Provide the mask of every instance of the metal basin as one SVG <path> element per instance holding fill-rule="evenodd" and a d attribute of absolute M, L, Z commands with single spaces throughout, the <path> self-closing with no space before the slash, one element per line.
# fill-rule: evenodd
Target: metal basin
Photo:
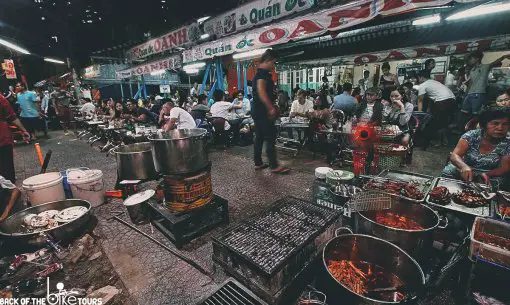
<path fill-rule="evenodd" d="M 329 241 L 323 251 L 323 257 L 324 275 L 319 278 L 319 289 L 327 294 L 328 303 L 335 304 L 400 304 L 415 301 L 422 292 L 425 286 L 425 278 L 422 269 L 416 261 L 404 251 L 391 243 L 372 236 L 357 234 L 347 234 L 336 237 Z M 362 295 L 357 294 L 335 278 L 330 272 L 327 266 L 330 260 L 339 260 L 362 261 L 377 265 L 383 268 L 386 272 L 390 272 L 397 276 L 403 281 L 407 294 L 407 298 L 402 301 L 398 302 L 385 301 L 372 299 Z"/>
<path fill-rule="evenodd" d="M 88 201 L 75 199 L 67 199 L 69 200 L 51 202 L 39 205 L 23 210 L 12 215 L 0 224 L 0 237 L 10 240 L 14 240 L 22 247 L 41 247 L 46 245 L 46 235 L 50 236 L 57 241 L 68 241 L 80 235 L 87 225 L 90 219 L 90 213 L 91 205 Z M 25 216 L 29 214 L 38 214 L 47 210 L 61 210 L 76 206 L 83 206 L 87 208 L 87 213 L 70 222 L 61 224 L 57 227 L 32 233 L 22 233 L 21 228 Z"/>
<path fill-rule="evenodd" d="M 124 180 L 147 180 L 155 178 L 157 175 L 155 168 L 152 152 L 152 145 L 148 141 L 143 143 L 138 143 L 121 146 L 114 150 L 114 154 L 116 155 L 117 169 L 117 173 L 119 181 Z"/>
<path fill-rule="evenodd" d="M 425 260 L 428 256 L 432 247 L 433 239 L 433 233 L 436 228 L 445 228 L 446 226 L 439 226 L 441 220 L 436 212 L 427 206 L 404 201 L 398 201 L 392 203 L 391 209 L 378 211 L 360 211 L 355 214 L 355 233 L 372 235 L 393 243 L 403 249 L 413 257 L 419 261 Z M 379 213 L 384 213 L 389 212 L 406 217 L 418 223 L 424 229 L 420 230 L 408 230 L 387 226 L 376 222 L 376 215 Z"/>
<path fill-rule="evenodd" d="M 152 151 L 156 169 L 160 174 L 167 175 L 184 174 L 197 172 L 207 167 L 209 163 L 206 144 L 206 129 L 185 129 L 173 130 L 169 132 L 158 133 L 149 137 L 153 147 Z"/>

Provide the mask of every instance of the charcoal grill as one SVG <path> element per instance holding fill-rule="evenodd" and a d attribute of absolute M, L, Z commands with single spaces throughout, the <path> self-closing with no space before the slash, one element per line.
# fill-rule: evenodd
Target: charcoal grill
<path fill-rule="evenodd" d="M 204 300 L 198 303 L 197 305 L 268 305 L 266 303 L 256 296 L 244 286 L 235 280 L 230 278 L 224 282 L 219 289 L 218 289 L 212 294 Z"/>
<path fill-rule="evenodd" d="M 292 280 L 299 274 L 315 259 L 325 243 L 334 236 L 334 224 L 339 216 L 338 211 L 316 206 L 306 201 L 291 197 L 287 197 L 276 202 L 274 208 L 223 232 L 221 236 L 213 238 L 213 260 L 228 273 L 247 285 L 258 293 L 262 291 L 263 295 L 258 294 L 269 302 L 274 304 L 272 296 L 280 294 L 292 284 Z"/>

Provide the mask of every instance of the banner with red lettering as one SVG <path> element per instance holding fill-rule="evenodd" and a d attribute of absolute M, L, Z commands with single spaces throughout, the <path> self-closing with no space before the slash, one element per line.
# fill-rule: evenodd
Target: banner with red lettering
<path fill-rule="evenodd" d="M 286 21 L 255 29 L 249 32 L 225 38 L 195 46 L 183 52 L 183 62 L 185 63 L 241 52 L 267 47 L 292 41 L 315 37 L 322 35 L 329 31 L 335 31 L 351 27 L 368 21 L 379 15 L 388 15 L 407 12 L 423 7 L 440 6 L 451 2 L 451 0 L 360 0 L 304 16 L 294 18 Z"/>
<path fill-rule="evenodd" d="M 170 32 L 129 49 L 126 53 L 126 58 L 129 60 L 133 60 L 142 59 L 151 55 L 157 54 L 177 47 L 181 47 L 189 44 L 198 41 L 200 37 L 200 31 L 197 24 L 195 23 Z"/>
<path fill-rule="evenodd" d="M 140 75 L 149 74 L 153 72 L 164 70 L 181 68 L 182 64 L 180 56 L 176 55 L 160 60 L 150 62 L 127 69 L 115 72 L 118 79 L 128 78 L 132 76 L 136 76 Z"/>
<path fill-rule="evenodd" d="M 256 0 L 251 1 L 232 10 L 208 20 L 204 24 L 204 32 L 209 34 L 214 35 L 218 38 L 233 34 L 242 31 L 288 16 L 292 14 L 310 9 L 316 5 L 316 0 Z"/>
<path fill-rule="evenodd" d="M 442 43 L 420 46 L 394 49 L 358 54 L 338 56 L 331 60 L 321 59 L 330 65 L 360 65 L 379 62 L 405 60 L 420 58 L 426 58 L 464 54 L 476 51 L 501 51 L 510 49 L 510 35 L 476 39 L 464 40 L 454 42 Z M 317 61 L 311 61 L 309 62 L 303 62 L 287 63 L 278 67 L 283 70 L 294 67 L 304 66 L 313 67 L 315 62 L 319 66 L 325 66 Z"/>

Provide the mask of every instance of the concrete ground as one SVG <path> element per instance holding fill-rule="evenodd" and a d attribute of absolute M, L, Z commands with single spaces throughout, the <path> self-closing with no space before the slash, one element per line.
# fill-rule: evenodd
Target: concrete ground
<path fill-rule="evenodd" d="M 206 276 L 143 236 L 120 223 L 109 218 L 121 212 L 120 218 L 130 221 L 118 199 L 112 201 L 94 209 L 94 214 L 99 218 L 98 231 L 102 236 L 102 247 L 129 292 L 133 301 L 140 304 L 170 304 L 175 305 L 194 304 L 216 288 L 225 278 L 215 273 L 212 266 L 212 252 L 211 237 L 225 228 L 220 227 L 194 240 L 179 251 L 197 262 L 213 274 L 212 278 Z M 283 176 L 273 175 L 267 171 L 254 172 L 251 158 L 253 146 L 222 149 L 212 149 L 209 156 L 212 163 L 212 177 L 214 193 L 228 200 L 231 223 L 236 223 L 268 208 L 276 200 L 287 195 L 308 199 L 312 196 L 313 169 L 327 164 L 321 155 L 314 160 L 306 151 L 296 157 L 280 154 L 281 162 L 292 168 L 291 174 Z M 51 139 L 39 141 L 44 153 L 51 149 L 53 153 L 48 171 L 59 170 L 82 166 L 103 170 L 106 189 L 113 189 L 116 178 L 116 163 L 114 157 L 106 155 L 83 141 L 59 131 L 50 133 Z M 444 148 L 425 151 L 415 150 L 414 163 L 406 169 L 438 176 L 449 149 Z M 33 145 L 19 144 L 15 149 L 15 161 L 18 184 L 24 179 L 38 173 L 39 167 Z M 170 247 L 175 248 L 161 233 L 150 225 L 138 226 L 143 231 Z M 144 188 L 154 187 L 154 183 L 147 183 Z M 436 300 L 430 304 L 441 303 Z"/>

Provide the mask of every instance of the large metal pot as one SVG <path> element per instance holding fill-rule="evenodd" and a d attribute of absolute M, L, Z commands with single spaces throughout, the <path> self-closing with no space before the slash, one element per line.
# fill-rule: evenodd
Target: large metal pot
<path fill-rule="evenodd" d="M 206 146 L 206 129 L 185 129 L 173 130 L 169 132 L 159 133 L 150 136 L 149 139 L 152 143 L 154 161 L 158 172 L 164 175 L 186 174 L 187 173 L 197 172 L 207 167 L 209 163 Z"/>
<path fill-rule="evenodd" d="M 81 234 L 89 223 L 91 205 L 88 201 L 72 199 L 67 200 L 51 202 L 35 206 L 18 212 L 12 215 L 0 224 L 0 237 L 15 242 L 17 247 L 26 247 L 35 248 L 45 246 L 48 236 L 56 241 L 69 241 Z M 47 210 L 61 210 L 75 206 L 83 206 L 87 208 L 87 212 L 83 215 L 76 219 L 67 223 L 63 223 L 56 227 L 42 231 L 31 233 L 23 233 L 21 229 L 25 217 L 29 214 L 38 214 Z"/>
<path fill-rule="evenodd" d="M 324 268 L 323 276 L 320 276 L 318 280 L 319 289 L 327 295 L 328 303 L 335 304 L 349 304 L 353 305 L 362 304 L 366 305 L 383 304 L 401 304 L 413 302 L 420 296 L 425 287 L 425 278 L 422 270 L 419 264 L 410 256 L 404 251 L 398 247 L 388 242 L 378 238 L 366 235 L 356 234 L 345 234 L 336 237 L 328 242 L 323 251 L 323 264 Z M 386 301 L 373 299 L 366 296 L 355 293 L 331 274 L 328 268 L 328 263 L 332 260 L 349 260 L 355 262 L 361 261 L 377 265 L 383 268 L 387 272 L 393 273 L 404 283 L 406 298 L 399 302 Z"/>
<path fill-rule="evenodd" d="M 393 243 L 403 249 L 414 258 L 421 262 L 429 256 L 433 241 L 433 233 L 436 228 L 444 229 L 447 225 L 447 218 L 440 218 L 436 212 L 427 206 L 403 201 L 397 201 L 392 203 L 392 208 L 378 211 L 360 211 L 355 214 L 355 233 L 372 235 Z M 384 214 L 389 212 L 400 215 L 415 221 L 424 229 L 420 230 L 409 230 L 396 228 L 384 225 L 376 222 L 376 216 L 380 213 Z M 445 221 L 444 225 L 440 226 L 441 221 Z"/>
<path fill-rule="evenodd" d="M 157 174 L 155 168 L 152 152 L 152 146 L 150 142 L 145 142 L 143 143 L 138 143 L 121 146 L 114 150 L 114 154 L 116 155 L 117 169 L 117 173 L 119 181 L 124 180 L 146 180 L 155 178 Z"/>

